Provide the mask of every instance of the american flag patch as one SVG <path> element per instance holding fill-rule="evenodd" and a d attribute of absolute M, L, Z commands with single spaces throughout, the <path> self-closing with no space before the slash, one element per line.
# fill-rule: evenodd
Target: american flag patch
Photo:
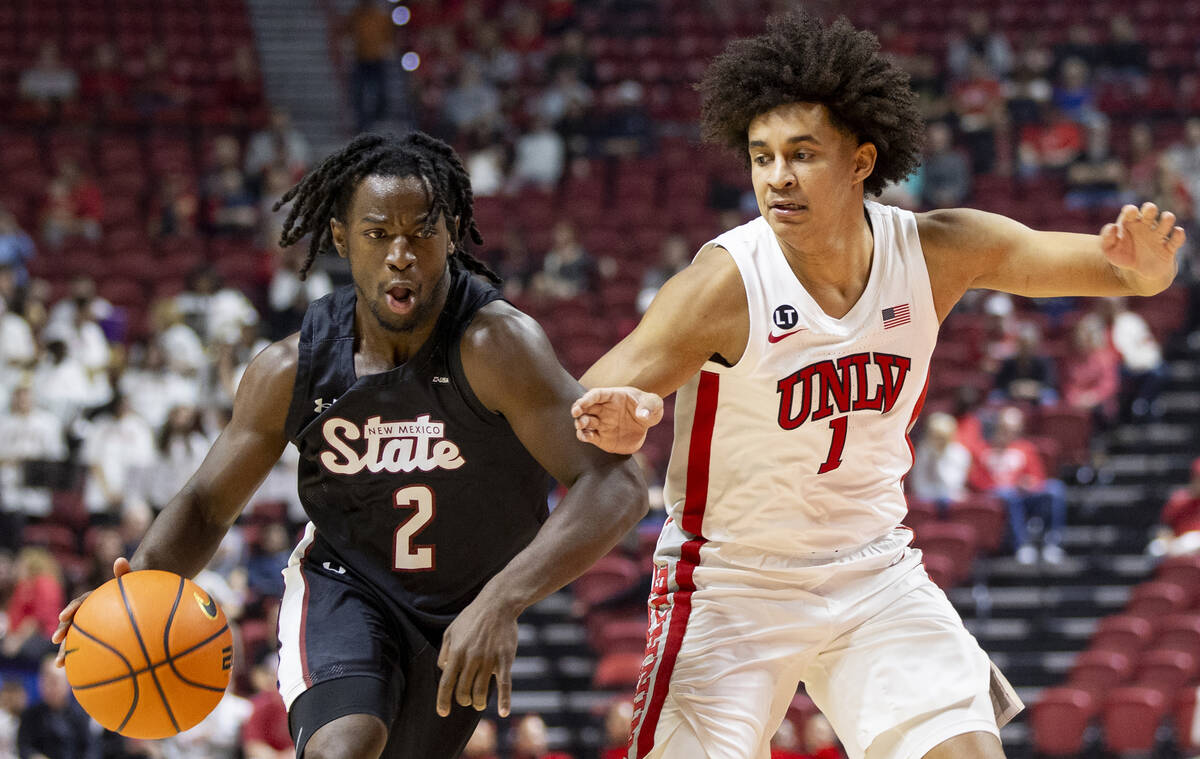
<path fill-rule="evenodd" d="M 888 329 L 906 324 L 911 321 L 909 304 L 903 304 L 883 309 L 882 313 L 884 328 Z"/>

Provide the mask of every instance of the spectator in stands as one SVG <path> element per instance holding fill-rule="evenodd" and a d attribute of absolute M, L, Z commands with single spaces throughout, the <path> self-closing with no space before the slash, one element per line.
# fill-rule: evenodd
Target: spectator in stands
<path fill-rule="evenodd" d="M 1002 84 L 983 58 L 973 54 L 969 60 L 967 75 L 954 84 L 951 91 L 953 108 L 958 116 L 962 142 L 970 156 L 971 168 L 974 174 L 990 174 L 996 161 L 996 132 L 1004 124 L 1005 102 Z"/>
<path fill-rule="evenodd" d="M 1008 41 L 1002 33 L 992 30 L 987 11 L 981 9 L 972 11 L 967 18 L 968 29 L 965 35 L 954 34 L 948 44 L 947 67 L 951 76 L 955 78 L 967 78 L 970 74 L 970 62 L 972 57 L 977 57 L 986 63 L 989 70 L 1001 78 L 1005 78 L 1013 67 L 1013 53 Z"/>
<path fill-rule="evenodd" d="M 522 67 L 525 71 L 544 71 L 546 59 L 546 42 L 544 34 L 542 17 L 538 11 L 533 8 L 517 4 L 511 21 L 508 47 L 521 57 Z"/>
<path fill-rule="evenodd" d="M 574 226 L 570 222 L 563 220 L 556 223 L 553 230 L 553 239 L 551 248 L 545 255 L 541 272 L 535 277 L 534 286 L 536 292 L 543 296 L 562 299 L 574 297 L 590 290 L 596 267 L 593 258 L 577 238 Z"/>
<path fill-rule="evenodd" d="M 25 286 L 28 280 L 27 264 L 36 255 L 36 248 L 32 238 L 21 228 L 15 215 L 1 203 L 0 206 L 0 267 L 11 269 L 14 275 L 14 284 L 21 287 Z"/>
<path fill-rule="evenodd" d="M 594 86 L 596 81 L 595 61 L 587 49 L 587 38 L 581 29 L 573 27 L 564 31 L 558 40 L 558 50 L 548 58 L 546 69 L 552 79 L 556 77 L 559 71 L 568 69 L 574 74 L 572 78 L 590 87 Z"/>
<path fill-rule="evenodd" d="M 983 304 L 985 330 L 982 347 L 981 369 L 988 372 L 995 372 L 1003 362 L 1016 353 L 1018 341 L 1017 334 L 1017 324 L 1014 314 L 1014 307 L 1011 297 L 1006 293 L 995 293 L 988 296 Z"/>
<path fill-rule="evenodd" d="M 770 741 L 770 759 L 805 759 L 806 755 L 801 752 L 801 742 L 796 730 L 795 725 L 791 719 L 783 719 Z"/>
<path fill-rule="evenodd" d="M 169 237 L 192 237 L 196 234 L 200 200 L 189 179 L 179 173 L 169 173 L 162 179 L 156 197 L 152 198 L 147 230 L 150 237 L 157 239 Z"/>
<path fill-rule="evenodd" d="M 522 58 L 506 46 L 499 30 L 494 23 L 484 21 L 471 28 L 472 43 L 464 58 L 472 62 L 492 84 L 500 88 L 504 88 L 515 83 L 521 76 Z"/>
<path fill-rule="evenodd" d="M 1067 167 L 1067 193 L 1064 200 L 1067 208 L 1076 209 L 1090 209 L 1118 207 L 1123 203 L 1138 200 L 1126 196 L 1122 189 L 1126 181 L 1126 169 L 1121 159 L 1113 154 L 1110 142 L 1109 127 L 1103 123 L 1094 123 L 1087 129 L 1087 146 L 1084 152 Z"/>
<path fill-rule="evenodd" d="M 806 759 L 843 759 L 843 753 L 837 738 L 827 718 L 818 712 L 809 716 L 804 727 L 804 748 Z"/>
<path fill-rule="evenodd" d="M 456 86 L 446 94 L 443 109 L 443 117 L 448 127 L 457 135 L 481 124 L 491 124 L 501 117 L 501 97 L 498 89 L 484 78 L 478 66 L 465 60 L 460 70 Z"/>
<path fill-rule="evenodd" d="M 550 121 L 543 116 L 536 116 L 530 130 L 522 134 L 515 142 L 513 163 L 508 190 L 516 195 L 529 186 L 548 193 L 555 189 L 562 177 L 566 159 L 566 147 L 562 136 L 552 128 Z"/>
<path fill-rule="evenodd" d="M 278 521 L 264 526 L 258 547 L 251 548 L 251 554 L 247 564 L 247 576 L 249 589 L 261 596 L 270 597 L 280 597 L 284 588 L 282 572 L 288 561 L 291 549 L 291 540 L 286 526 Z"/>
<path fill-rule="evenodd" d="M 22 712 L 18 734 L 19 755 L 24 759 L 92 759 L 96 754 L 98 731 L 93 732 L 90 720 L 71 694 L 65 671 L 55 666 L 55 656 L 52 652 L 42 659 L 38 671 L 37 685 L 39 700 Z"/>
<path fill-rule="evenodd" d="M 110 364 L 111 349 L 104 332 L 98 323 L 85 283 L 91 280 L 80 280 L 79 291 L 72 297 L 74 309 L 56 311 L 41 335 L 44 342 L 59 341 L 63 342 L 69 355 L 80 362 L 95 384 L 99 385 L 94 391 L 95 397 L 107 400 L 103 377 L 96 377 L 103 374 Z"/>
<path fill-rule="evenodd" d="M 332 281 L 325 271 L 315 268 L 309 272 L 303 281 L 297 275 L 306 252 L 294 245 L 283 249 L 274 245 L 275 265 L 269 285 L 267 299 L 268 311 L 266 318 L 269 339 L 278 340 L 298 330 L 309 303 L 333 291 Z"/>
<path fill-rule="evenodd" d="M 1147 45 L 1141 40 L 1136 27 L 1125 13 L 1119 13 L 1109 18 L 1109 31 L 1108 40 L 1100 48 L 1100 76 L 1105 79 L 1113 80 L 1127 86 L 1136 87 L 1144 82 L 1148 66 L 1149 53 Z"/>
<path fill-rule="evenodd" d="M 62 248 L 69 238 L 80 237 L 93 241 L 99 240 L 101 232 L 99 217 L 95 211 L 78 205 L 73 195 L 71 186 L 67 180 L 60 176 L 51 181 L 47 188 L 40 214 L 40 223 L 42 239 L 47 246 L 56 250 Z"/>
<path fill-rule="evenodd" d="M 612 700 L 605 712 L 604 725 L 604 742 L 601 753 L 600 759 L 625 759 L 634 711 L 633 702 L 626 697 Z"/>
<path fill-rule="evenodd" d="M 65 602 L 61 569 L 52 554 L 43 547 L 30 546 L 21 549 L 17 557 L 15 568 L 15 584 L 6 608 L 8 628 L 0 642 L 0 649 L 6 659 L 23 663 L 35 663 L 54 648 L 50 640 L 58 624 L 58 614 Z"/>
<path fill-rule="evenodd" d="M 367 131 L 374 124 L 386 117 L 388 108 L 388 84 L 387 66 L 394 53 L 396 28 L 391 19 L 389 13 L 378 0 L 359 0 L 354 9 L 342 20 L 343 33 L 349 37 L 353 46 L 354 64 L 351 74 L 351 100 L 355 115 L 355 127 L 358 132 Z"/>
<path fill-rule="evenodd" d="M 1001 362 L 995 377 L 994 394 L 996 398 L 1046 405 L 1058 402 L 1057 378 L 1053 361 L 1044 351 L 1041 344 L 1041 333 L 1037 326 L 1029 321 L 1019 325 L 1017 332 L 1017 345 L 1015 353 Z"/>
<path fill-rule="evenodd" d="M 944 516 L 949 506 L 964 500 L 966 493 L 966 483 L 972 461 L 971 452 L 957 440 L 958 423 L 950 414 L 938 412 L 930 415 L 924 425 L 924 432 L 916 451 L 914 467 L 908 480 L 913 496 L 934 503 L 939 514 Z"/>
<path fill-rule="evenodd" d="M 644 86 L 635 80 L 625 80 L 611 90 L 604 116 L 599 119 L 596 136 L 600 148 L 605 155 L 619 157 L 646 155 L 653 147 L 654 127 L 644 102 Z"/>
<path fill-rule="evenodd" d="M 79 90 L 79 81 L 77 73 L 62 61 L 58 46 L 53 42 L 43 42 L 39 48 L 36 62 L 21 73 L 18 84 L 18 90 L 22 98 L 38 106 L 43 115 L 56 114 L 62 104 L 75 100 Z"/>
<path fill-rule="evenodd" d="M 14 550 L 20 543 L 21 529 L 27 516 L 43 519 L 50 514 L 52 494 L 47 483 L 27 482 L 27 475 L 32 462 L 63 462 L 67 456 L 63 424 L 54 414 L 34 405 L 34 390 L 29 384 L 17 386 L 12 393 L 7 412 L 0 415 L 0 529 L 0 545 Z"/>
<path fill-rule="evenodd" d="M 237 169 L 225 169 L 210 177 L 206 186 L 205 213 L 207 227 L 212 234 L 245 238 L 250 238 L 257 230 L 259 219 L 257 204 L 244 175 Z"/>
<path fill-rule="evenodd" d="M 1157 191 L 1156 185 L 1161 154 L 1155 147 L 1152 129 L 1149 123 L 1143 121 L 1131 125 L 1128 135 L 1129 156 L 1124 189 L 1128 197 L 1156 199 Z"/>
<path fill-rule="evenodd" d="M 134 410 L 143 418 L 152 429 L 161 429 L 167 422 L 168 414 L 173 407 L 196 407 L 200 401 L 201 385 L 194 371 L 168 365 L 166 354 L 162 345 L 155 340 L 135 346 L 129 353 L 131 362 L 121 375 L 117 385 L 120 393 L 130 400 Z"/>
<path fill-rule="evenodd" d="M 113 312 L 112 304 L 98 295 L 95 280 L 84 274 L 73 276 L 70 282 L 67 296 L 56 302 L 50 311 L 44 331 L 68 326 L 77 322 L 77 310 L 86 309 L 89 319 L 98 323 L 110 318 Z"/>
<path fill-rule="evenodd" d="M 121 68 L 116 48 L 111 42 L 103 41 L 94 47 L 92 68 L 84 74 L 81 91 L 83 101 L 103 113 L 112 113 L 129 104 L 130 84 L 128 76 Z"/>
<path fill-rule="evenodd" d="M 461 756 L 465 759 L 500 759 L 497 750 L 497 730 L 494 722 L 487 718 L 483 718 L 478 723 L 474 732 L 463 749 Z"/>
<path fill-rule="evenodd" d="M 7 407 L 12 389 L 18 386 L 26 372 L 32 367 L 36 354 L 36 346 L 32 330 L 21 314 L 12 309 L 21 305 L 14 284 L 11 295 L 4 295 L 5 283 L 15 283 L 15 275 L 11 268 L 0 266 L 0 408 Z"/>
<path fill-rule="evenodd" d="M 263 102 L 261 75 L 253 47 L 246 43 L 235 48 L 226 68 L 219 72 L 216 88 L 218 103 L 230 108 L 235 122 L 245 123 L 250 115 Z"/>
<path fill-rule="evenodd" d="M 672 233 L 665 238 L 660 249 L 659 260 L 655 265 L 647 269 L 643 275 L 637 300 L 638 313 L 644 313 L 660 288 L 673 276 L 679 272 L 689 264 L 693 253 L 690 244 L 682 234 Z"/>
<path fill-rule="evenodd" d="M 244 325 L 257 324 L 258 314 L 246 296 L 234 288 L 226 287 L 221 277 L 211 265 L 203 264 L 190 274 L 186 290 L 175 297 L 175 304 L 181 313 L 186 324 L 191 325 L 202 340 L 208 343 L 232 343 L 240 339 Z"/>
<path fill-rule="evenodd" d="M 1120 412 L 1123 419 L 1139 419 L 1160 414 L 1155 402 L 1166 381 L 1166 368 L 1159 345 L 1145 320 L 1139 315 L 1129 310 L 1124 298 L 1115 297 L 1106 299 L 1104 307 L 1108 322 L 1111 343 L 1120 355 L 1122 380 Z"/>
<path fill-rule="evenodd" d="M 288 727 L 287 712 L 276 685 L 277 673 L 277 658 L 272 651 L 256 662 L 251 672 L 251 680 L 254 693 L 251 699 L 252 710 L 244 725 L 242 733 L 242 748 L 245 759 L 294 759 L 294 749 Z"/>
<path fill-rule="evenodd" d="M 544 721 L 539 714 L 527 714 L 518 721 L 514 730 L 514 736 L 512 742 L 512 759 L 572 759 L 569 754 L 562 752 L 553 752 L 549 750 L 547 729 Z"/>
<path fill-rule="evenodd" d="M 245 174 L 257 186 L 262 188 L 267 170 L 274 168 L 283 169 L 287 175 L 286 183 L 294 182 L 307 170 L 311 160 L 311 149 L 307 139 L 300 130 L 293 125 L 290 114 L 285 108 L 278 107 L 271 109 L 269 126 L 251 135 L 247 146 L 245 160 Z M 272 200 L 283 194 L 272 195 Z"/>
<path fill-rule="evenodd" d="M 73 356 L 69 354 L 65 342 L 56 338 L 46 343 L 33 372 L 32 385 L 38 389 L 35 401 L 38 406 L 53 413 L 65 427 L 73 423 L 81 410 L 104 404 L 106 396 L 97 393 L 98 384 L 92 380 L 86 368 Z"/>
<path fill-rule="evenodd" d="M 1015 66 L 1006 84 L 1006 92 L 1008 116 L 1013 131 L 1019 135 L 1027 125 L 1039 123 L 1047 103 L 1051 100 L 1053 89 L 1047 76 L 1052 62 L 1052 57 L 1045 47 L 1031 40 L 1017 53 Z"/>
<path fill-rule="evenodd" d="M 1053 104 L 1048 104 L 1045 108 L 1046 115 L 1040 122 L 1028 124 L 1021 130 L 1017 161 L 1017 170 L 1020 177 L 1027 180 L 1033 180 L 1043 175 L 1064 177 L 1066 169 L 1083 151 L 1085 143 L 1083 126 L 1069 118 L 1063 111 Z"/>
<path fill-rule="evenodd" d="M 953 147 L 953 135 L 949 126 L 941 121 L 929 124 L 927 132 L 927 147 L 922 169 L 922 202 L 928 207 L 956 207 L 962 204 L 970 192 L 971 178 L 971 168 L 965 156 Z"/>
<path fill-rule="evenodd" d="M 171 408 L 165 424 L 159 429 L 156 441 L 155 460 L 152 464 L 154 476 L 148 479 L 146 496 L 149 503 L 156 511 L 161 510 L 195 472 L 207 453 L 212 441 L 205 433 L 200 415 L 195 407 L 190 405 L 178 405 Z"/>
<path fill-rule="evenodd" d="M 134 102 L 137 109 L 143 116 L 149 118 L 166 111 L 175 110 L 186 106 L 190 99 L 191 94 L 186 82 L 171 71 L 167 53 L 161 44 L 150 44 L 145 51 L 141 73 L 136 82 L 134 89 Z"/>
<path fill-rule="evenodd" d="M 586 112 L 591 106 L 594 100 L 593 90 L 580 78 L 576 68 L 564 67 L 553 72 L 550 85 L 544 88 L 536 98 L 531 109 L 532 113 L 551 124 L 559 125 L 573 112 Z"/>
<path fill-rule="evenodd" d="M 87 431 L 83 441 L 81 461 L 88 467 L 84 490 L 84 502 L 94 522 L 111 524 L 119 520 L 125 512 L 136 511 L 148 512 L 145 499 L 145 482 L 148 472 L 155 462 L 154 434 L 150 427 L 134 410 L 127 397 L 116 395 L 108 412 L 97 417 Z"/>
<path fill-rule="evenodd" d="M 1029 565 L 1037 560 L 1037 551 L 1031 543 L 1028 523 L 1030 516 L 1039 516 L 1044 526 L 1042 538 L 1042 559 L 1049 563 L 1060 563 L 1065 555 L 1060 546 L 1066 519 L 1065 488 L 1060 480 L 1047 478 L 1041 456 L 1031 441 L 1021 437 L 1024 421 L 1023 413 L 1015 407 L 1007 407 L 1000 412 L 987 449 L 977 458 L 969 479 L 975 489 L 991 493 L 1001 499 L 1006 505 L 1018 563 Z"/>
<path fill-rule="evenodd" d="M 1200 554 L 1200 456 L 1192 462 L 1190 469 L 1190 480 L 1188 485 L 1173 492 L 1164 507 L 1159 520 L 1162 526 L 1148 549 L 1154 554 L 1171 556 Z"/>
<path fill-rule="evenodd" d="M 1101 52 L 1091 25 L 1086 23 L 1077 22 L 1069 25 L 1067 29 L 1066 39 L 1054 45 L 1053 51 L 1054 57 L 1053 69 L 1055 76 L 1059 76 L 1068 65 L 1068 60 L 1077 60 L 1089 68 L 1095 66 L 1100 59 Z"/>
<path fill-rule="evenodd" d="M 251 702 L 234 692 L 234 682 L 232 678 L 225 694 L 214 709 L 197 725 L 181 733 L 157 742 L 157 746 L 161 753 L 161 759 L 238 759 L 243 728 L 253 709 Z M 221 608 L 228 614 L 228 610 L 222 603 Z"/>
<path fill-rule="evenodd" d="M 461 138 L 465 167 L 472 179 L 472 189 L 475 197 L 491 197 L 501 194 L 505 187 L 508 158 L 508 152 L 505 140 L 496 123 L 477 125 L 463 134 Z"/>
<path fill-rule="evenodd" d="M 1120 380 L 1120 358 L 1109 343 L 1103 322 L 1098 315 L 1089 314 L 1078 321 L 1072 332 L 1073 353 L 1063 362 L 1066 368 L 1063 385 L 1063 399 L 1070 408 L 1087 411 L 1092 415 L 1094 427 L 1098 430 L 1107 429 L 1116 418 Z"/>
<path fill-rule="evenodd" d="M 17 679 L 9 677 L 0 684 L 0 757 L 7 759 L 16 759 L 18 752 L 17 739 L 21 715 L 27 707 L 27 695 L 23 686 Z"/>
<path fill-rule="evenodd" d="M 1089 65 L 1079 57 L 1071 57 L 1063 61 L 1059 74 L 1059 80 L 1054 90 L 1052 101 L 1055 107 L 1069 119 L 1081 125 L 1092 126 L 1105 123 L 1106 119 L 1097 109 L 1095 89 L 1092 84 Z"/>
<path fill-rule="evenodd" d="M 86 529 L 84 549 L 88 559 L 87 572 L 83 582 L 85 589 L 98 587 L 113 578 L 112 569 L 115 560 L 125 555 L 126 546 L 119 530 L 111 526 L 99 525 Z"/>

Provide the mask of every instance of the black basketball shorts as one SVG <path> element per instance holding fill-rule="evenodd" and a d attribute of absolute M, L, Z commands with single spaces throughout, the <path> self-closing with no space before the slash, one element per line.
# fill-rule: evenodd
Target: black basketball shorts
<path fill-rule="evenodd" d="M 457 757 L 476 726 L 480 713 L 454 704 L 448 718 L 436 715 L 436 694 L 441 672 L 436 663 L 438 651 L 409 618 L 404 608 L 367 584 L 350 569 L 341 565 L 315 536 L 311 523 L 284 570 L 285 588 L 279 615 L 279 688 L 288 710 L 290 729 L 300 759 L 309 738 L 325 724 L 348 714 L 369 714 L 380 718 L 389 729 L 389 740 L 381 759 L 433 759 Z"/>

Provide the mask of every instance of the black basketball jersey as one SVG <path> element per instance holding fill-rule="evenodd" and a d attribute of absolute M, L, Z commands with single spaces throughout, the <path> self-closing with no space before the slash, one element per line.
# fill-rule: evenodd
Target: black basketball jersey
<path fill-rule="evenodd" d="M 405 364 L 384 372 L 357 378 L 354 366 L 354 314 L 357 294 L 350 284 L 311 304 L 301 327 L 297 373 L 286 430 L 300 452 L 298 492 L 320 543 L 347 568 L 415 613 L 419 621 L 444 625 L 473 599 L 484 584 L 530 541 L 547 515 L 548 475 L 522 445 L 505 419 L 482 406 L 467 382 L 461 362 L 460 339 L 479 308 L 501 297 L 496 289 L 465 272 L 453 270 L 445 307 L 429 340 Z"/>

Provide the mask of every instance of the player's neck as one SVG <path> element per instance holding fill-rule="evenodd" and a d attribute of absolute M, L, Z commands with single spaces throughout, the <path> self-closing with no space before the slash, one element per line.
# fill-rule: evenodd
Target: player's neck
<path fill-rule="evenodd" d="M 800 282 L 815 296 L 818 290 L 832 291 L 856 300 L 865 288 L 871 271 L 874 241 L 871 228 L 865 216 L 860 213 L 836 214 L 837 221 L 831 225 L 816 225 L 788 238 L 777 236 L 783 253 Z"/>
<path fill-rule="evenodd" d="M 402 330 L 387 329 L 360 302 L 355 311 L 355 333 L 356 337 L 354 353 L 355 372 L 358 377 L 390 370 L 409 361 L 432 336 L 448 296 L 448 285 L 440 286 L 427 315 L 410 329 Z"/>

